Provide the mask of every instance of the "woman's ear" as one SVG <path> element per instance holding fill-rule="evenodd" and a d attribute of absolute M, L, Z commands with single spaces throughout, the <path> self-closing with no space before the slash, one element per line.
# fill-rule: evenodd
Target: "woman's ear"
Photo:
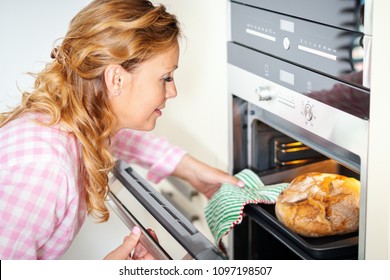
<path fill-rule="evenodd" d="M 108 91 L 109 96 L 112 97 L 119 96 L 121 93 L 121 91 L 123 83 L 123 74 L 122 76 L 123 69 L 122 67 L 118 65 L 111 64 L 106 67 L 104 74 L 105 81 Z"/>

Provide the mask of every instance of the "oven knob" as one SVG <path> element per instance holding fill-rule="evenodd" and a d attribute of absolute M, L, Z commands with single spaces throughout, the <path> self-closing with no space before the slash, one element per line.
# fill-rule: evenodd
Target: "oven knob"
<path fill-rule="evenodd" d="M 268 101 L 272 99 L 271 90 L 271 86 L 269 85 L 265 85 L 263 86 L 257 87 L 255 91 L 257 95 L 258 101 Z"/>
<path fill-rule="evenodd" d="M 269 91 L 268 92 L 266 91 L 264 92 L 260 92 L 258 95 L 258 101 L 268 101 L 272 99 L 272 97 Z"/>
<path fill-rule="evenodd" d="M 306 104 L 304 108 L 304 112 L 305 118 L 309 121 L 311 121 L 312 120 L 314 115 L 313 114 L 313 109 L 311 105 L 310 104 Z"/>

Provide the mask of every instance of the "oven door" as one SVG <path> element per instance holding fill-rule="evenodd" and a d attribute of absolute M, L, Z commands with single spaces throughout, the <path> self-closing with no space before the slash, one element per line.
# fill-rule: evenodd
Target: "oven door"
<path fill-rule="evenodd" d="M 149 252 L 157 259 L 177 259 L 220 260 L 225 259 L 224 255 L 200 232 L 196 229 L 194 225 L 166 199 L 140 176 L 136 171 L 123 161 L 118 160 L 116 164 L 114 171 L 110 180 L 110 190 L 108 204 L 121 219 L 130 229 L 136 225 L 142 229 L 143 234 L 140 241 Z M 149 228 L 156 232 L 158 242 L 153 239 L 149 234 L 147 230 Z"/>

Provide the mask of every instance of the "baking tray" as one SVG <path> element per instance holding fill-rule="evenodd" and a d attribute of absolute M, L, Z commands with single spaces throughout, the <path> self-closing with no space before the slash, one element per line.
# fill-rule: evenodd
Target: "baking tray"
<path fill-rule="evenodd" d="M 276 218 L 275 211 L 275 205 L 259 204 L 253 204 L 245 206 L 245 211 L 254 221 L 287 246 L 303 259 L 358 259 L 358 232 L 344 235 L 340 235 L 312 238 L 303 237 L 293 232 L 285 226 Z"/>
<path fill-rule="evenodd" d="M 296 253 L 299 256 L 304 259 L 358 259 L 358 232 L 350 234 L 313 238 L 309 238 L 303 237 L 293 232 L 281 223 L 277 218 L 275 214 L 275 205 L 257 204 L 250 204 L 245 209 L 246 213 L 258 224 Z M 288 168 L 281 168 L 276 170 L 257 173 L 265 185 L 269 185 L 284 182 L 291 182 L 297 176 L 309 172 L 318 172 L 340 174 L 352 177 L 359 179 L 359 175 L 344 167 L 333 160 L 330 159 Z"/>

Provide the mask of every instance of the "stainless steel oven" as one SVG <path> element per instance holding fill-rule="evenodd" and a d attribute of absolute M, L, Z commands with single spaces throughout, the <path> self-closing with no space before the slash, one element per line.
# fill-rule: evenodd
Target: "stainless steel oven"
<path fill-rule="evenodd" d="M 228 90 L 230 105 L 231 171 L 235 173 L 247 167 L 255 171 L 265 183 L 290 182 L 296 175 L 309 171 L 338 173 L 358 178 L 361 183 L 361 195 L 359 231 L 353 234 L 333 237 L 315 238 L 304 238 L 295 234 L 286 228 L 276 219 L 273 206 L 253 205 L 245 207 L 246 219 L 234 229 L 229 248 L 233 259 L 363 259 L 365 255 L 365 237 L 368 129 L 370 100 L 369 67 L 371 34 L 369 24 L 371 3 L 353 0 L 339 1 L 323 1 L 305 0 L 285 1 L 239 0 L 230 2 L 231 39 L 228 43 Z"/>

